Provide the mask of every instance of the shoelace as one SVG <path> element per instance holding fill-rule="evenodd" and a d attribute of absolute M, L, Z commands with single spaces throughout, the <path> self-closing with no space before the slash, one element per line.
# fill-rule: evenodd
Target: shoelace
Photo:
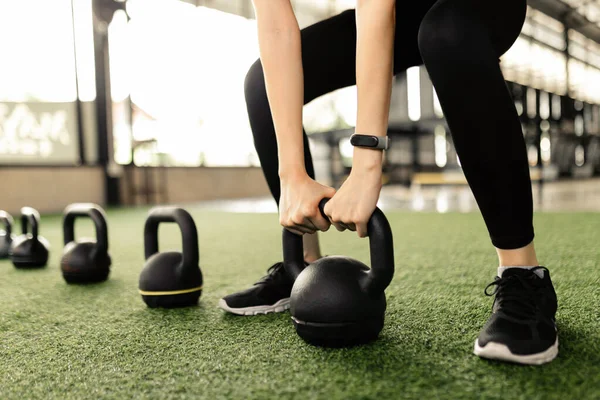
<path fill-rule="evenodd" d="M 256 284 L 261 284 L 268 283 L 275 280 L 279 274 L 281 272 L 282 273 L 286 272 L 281 270 L 284 268 L 284 264 L 282 262 L 278 262 L 273 265 L 267 270 L 267 275 L 266 275 L 259 280 Z"/>
<path fill-rule="evenodd" d="M 484 291 L 485 295 L 490 296 L 496 295 L 495 301 L 503 312 L 507 315 L 522 319 L 534 319 L 536 314 L 537 304 L 536 289 L 531 284 L 536 278 L 535 273 L 528 277 L 523 277 L 519 275 L 512 275 L 502 278 L 496 277 L 494 282 L 487 285 Z M 488 288 L 497 286 L 492 292 L 488 292 Z"/>
<path fill-rule="evenodd" d="M 283 262 L 278 262 L 273 265 L 267 270 L 267 275 L 264 276 L 257 282 L 254 284 L 263 284 L 271 282 L 277 279 L 281 279 L 282 274 L 287 277 L 286 273 L 284 269 L 284 265 Z M 307 266 L 309 265 L 305 260 L 304 265 Z"/>

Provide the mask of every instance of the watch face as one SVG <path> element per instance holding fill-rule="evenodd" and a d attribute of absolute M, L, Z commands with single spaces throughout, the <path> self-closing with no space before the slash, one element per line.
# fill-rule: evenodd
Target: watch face
<path fill-rule="evenodd" d="M 355 146 L 366 147 L 376 147 L 378 144 L 378 139 L 377 137 L 362 135 L 355 135 L 351 137 L 351 144 Z"/>

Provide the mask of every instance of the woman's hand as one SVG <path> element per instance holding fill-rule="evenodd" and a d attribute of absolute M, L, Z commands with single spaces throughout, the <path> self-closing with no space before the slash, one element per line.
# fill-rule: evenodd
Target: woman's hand
<path fill-rule="evenodd" d="M 347 179 L 331 200 L 327 202 L 324 211 L 338 231 L 343 231 L 346 229 L 357 232 L 359 237 L 363 238 L 367 236 L 367 224 L 377 205 L 382 185 L 382 175 L 381 164 L 377 162 L 369 167 L 356 166 L 356 159 L 352 171 Z M 367 150 L 366 151 L 373 152 L 373 150 Z"/>
<path fill-rule="evenodd" d="M 318 205 L 323 198 L 329 198 L 334 197 L 335 189 L 320 184 L 312 179 L 305 173 L 299 173 L 292 176 L 281 176 L 281 195 L 279 205 L 279 212 L 280 224 L 290 231 L 299 235 L 306 233 L 314 233 L 319 230 L 326 231 L 330 228 L 331 223 L 321 215 Z"/>

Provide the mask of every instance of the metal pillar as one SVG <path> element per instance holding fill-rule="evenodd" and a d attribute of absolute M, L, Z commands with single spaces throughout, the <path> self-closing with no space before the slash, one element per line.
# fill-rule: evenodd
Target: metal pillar
<path fill-rule="evenodd" d="M 108 26 L 112 20 L 115 10 L 125 10 L 125 3 L 111 0 L 93 0 L 94 30 L 93 28 L 95 64 L 96 104 L 98 144 L 98 161 L 103 168 L 105 179 L 105 204 L 110 205 L 120 205 L 119 178 L 110 173 L 110 168 L 114 165 L 113 137 L 112 100 L 111 95 Z"/>

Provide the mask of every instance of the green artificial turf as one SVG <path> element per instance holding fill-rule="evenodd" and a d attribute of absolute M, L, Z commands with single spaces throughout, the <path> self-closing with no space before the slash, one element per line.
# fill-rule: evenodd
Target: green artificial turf
<path fill-rule="evenodd" d="M 484 286 L 493 280 L 497 261 L 479 214 L 387 213 L 393 228 L 396 263 L 396 276 L 387 290 L 388 306 L 385 328 L 377 342 L 359 348 L 334 350 L 311 347 L 296 336 L 288 313 L 251 317 L 226 316 L 216 305 L 219 297 L 247 287 L 263 275 L 267 267 L 281 258 L 281 238 L 276 215 L 218 213 L 189 207 L 199 229 L 201 264 L 206 286 L 198 307 L 174 310 L 147 309 L 137 291 L 137 280 L 143 265 L 143 227 L 147 209 L 117 210 L 108 212 L 112 271 L 108 282 L 89 286 L 66 285 L 58 269 L 62 240 L 60 216 L 43 217 L 41 232 L 52 244 L 51 259 L 46 270 L 18 271 L 7 261 L 0 261 L 0 399 L 52 398 L 57 399 L 139 398 L 274 399 L 290 398 L 311 399 L 452 399 L 457 398 L 538 399 L 600 399 L 600 214 L 570 213 L 536 215 L 537 245 L 542 264 L 549 266 L 559 298 L 558 322 L 561 352 L 553 363 L 539 367 L 520 366 L 482 360 L 471 354 L 473 342 L 489 314 L 492 299 L 483 295 Z M 333 229 L 322 237 L 325 254 L 346 254 L 368 263 L 368 244 L 349 233 L 340 234 Z M 160 225 L 161 250 L 180 248 L 180 236 L 173 225 Z M 90 223 L 79 221 L 76 234 L 92 233 Z"/>

